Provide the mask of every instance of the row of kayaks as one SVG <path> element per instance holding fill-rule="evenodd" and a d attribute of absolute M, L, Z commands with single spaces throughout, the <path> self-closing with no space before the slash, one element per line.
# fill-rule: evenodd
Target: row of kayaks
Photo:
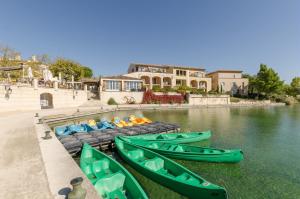
<path fill-rule="evenodd" d="M 161 134 L 163 137 L 159 135 L 120 136 L 115 136 L 115 144 L 118 152 L 122 159 L 142 174 L 156 182 L 190 198 L 198 198 L 211 199 L 211 198 L 222 199 L 227 198 L 227 194 L 225 188 L 211 183 L 207 181 L 198 175 L 177 163 L 167 158 L 172 158 L 189 160 L 215 162 L 240 162 L 243 158 L 243 154 L 241 150 L 227 150 L 211 148 L 206 148 L 187 145 L 185 143 L 193 142 L 209 138 L 211 134 L 208 132 L 197 133 Z M 103 199 L 128 198 L 136 199 L 148 198 L 142 188 L 130 173 L 120 164 L 110 157 L 85 143 L 81 154 L 80 165 L 83 171 L 95 187 L 99 194 Z"/>
<path fill-rule="evenodd" d="M 126 117 L 123 119 L 118 118 L 120 117 L 113 117 L 111 121 L 109 121 L 105 118 L 103 118 L 98 122 L 92 119 L 90 121 L 89 119 L 87 123 L 80 124 L 76 124 L 60 126 L 55 128 L 55 132 L 57 136 L 65 135 L 69 135 L 75 133 L 91 132 L 91 131 L 107 129 L 121 128 L 125 127 L 134 126 L 152 123 L 152 121 L 142 115 L 137 116 L 133 115 L 128 116 L 130 117 Z"/>

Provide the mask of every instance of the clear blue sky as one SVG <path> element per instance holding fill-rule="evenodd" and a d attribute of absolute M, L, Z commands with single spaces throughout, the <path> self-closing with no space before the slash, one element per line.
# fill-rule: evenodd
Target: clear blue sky
<path fill-rule="evenodd" d="M 52 58 L 63 57 L 73 59 L 92 68 L 96 75 L 102 75 L 121 74 L 126 72 L 129 63 L 134 62 L 199 66 L 211 71 L 218 69 L 240 69 L 252 74 L 257 72 L 260 63 L 265 63 L 277 70 L 283 79 L 289 82 L 293 76 L 300 76 L 300 0 L 250 0 L 246 1 L 236 0 L 191 0 L 187 1 L 179 0 L 88 0 L 84 1 L 64 0 L 53 0 L 49 1 L 37 0 L 18 1 L 14 0 L 0 1 L 0 44 L 9 45 L 22 53 L 22 57 L 26 58 L 33 54 L 49 54 Z"/>

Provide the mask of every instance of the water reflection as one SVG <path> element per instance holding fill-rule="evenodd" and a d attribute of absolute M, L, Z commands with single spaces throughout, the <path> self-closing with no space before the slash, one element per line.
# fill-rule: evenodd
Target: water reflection
<path fill-rule="evenodd" d="M 96 120 L 102 117 L 109 119 L 114 116 L 124 117 L 130 114 L 135 114 L 142 113 L 146 116 L 154 120 L 176 123 L 181 125 L 182 130 L 205 130 L 209 129 L 213 131 L 213 136 L 211 140 L 192 144 L 200 146 L 211 146 L 227 148 L 242 148 L 246 158 L 238 164 L 223 164 L 175 160 L 203 177 L 209 181 L 226 187 L 230 198 L 234 198 L 251 199 L 255 198 L 280 199 L 298 199 L 300 194 L 300 106 L 291 106 L 293 107 L 249 108 L 208 108 L 177 110 L 165 110 L 123 111 L 95 116 Z M 122 164 L 131 171 L 145 189 L 151 198 L 183 198 L 180 195 L 144 177 L 122 161 Z"/>

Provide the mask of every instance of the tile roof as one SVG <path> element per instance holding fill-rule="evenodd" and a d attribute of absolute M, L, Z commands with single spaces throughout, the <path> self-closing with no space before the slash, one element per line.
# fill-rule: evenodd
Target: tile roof
<path fill-rule="evenodd" d="M 238 70 L 216 70 L 218 71 L 211 72 L 206 75 L 208 75 L 216 73 L 241 73 L 244 71 Z"/>
<path fill-rule="evenodd" d="M 165 64 L 152 64 L 136 63 L 132 63 L 129 65 L 141 66 L 150 67 L 165 68 L 165 69 L 172 68 L 187 70 L 194 70 L 201 71 L 205 71 L 205 69 L 196 67 L 186 66 L 173 65 Z"/>
<path fill-rule="evenodd" d="M 103 79 L 109 79 L 124 80 L 138 80 L 143 81 L 141 79 L 127 76 L 122 75 L 118 75 L 116 76 L 104 76 L 100 78 Z"/>

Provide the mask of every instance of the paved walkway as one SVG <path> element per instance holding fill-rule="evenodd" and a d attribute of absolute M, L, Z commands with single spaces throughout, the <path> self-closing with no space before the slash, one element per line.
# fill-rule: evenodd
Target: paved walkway
<path fill-rule="evenodd" d="M 14 112 L 15 113 L 0 114 L 0 152 L 0 198 L 11 199 L 19 198 L 32 199 L 45 199 L 52 198 L 49 188 L 45 170 L 36 134 L 34 130 L 32 115 L 35 113 L 31 112 L 24 113 Z"/>
<path fill-rule="evenodd" d="M 52 140 L 43 140 L 42 138 L 47 127 L 46 125 L 36 124 L 38 119 L 34 117 L 36 111 L 30 112 L 14 112 L 0 113 L 0 152 L 0 198 L 7 199 L 23 198 L 26 199 L 46 199 L 51 198 L 60 199 L 64 199 L 66 194 L 71 190 L 70 180 L 76 177 L 83 177 L 84 180 L 82 186 L 87 190 L 87 194 L 86 198 L 93 199 L 98 199 L 100 198 L 93 186 L 81 171 L 79 167 L 57 139 L 53 136 Z M 60 114 L 71 114 L 76 113 L 77 108 L 67 108 L 69 109 L 48 110 L 38 111 L 41 116 Z"/>

